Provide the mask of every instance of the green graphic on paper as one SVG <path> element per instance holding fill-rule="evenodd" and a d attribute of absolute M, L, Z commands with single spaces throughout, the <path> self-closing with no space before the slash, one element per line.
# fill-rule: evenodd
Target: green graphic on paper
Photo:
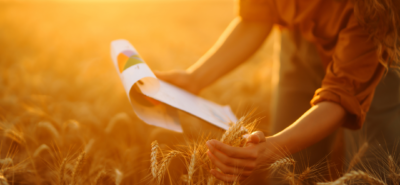
<path fill-rule="evenodd" d="M 133 55 L 130 57 L 129 58 L 125 65 L 123 69 L 124 70 L 134 65 L 141 63 L 146 63 L 137 55 Z"/>

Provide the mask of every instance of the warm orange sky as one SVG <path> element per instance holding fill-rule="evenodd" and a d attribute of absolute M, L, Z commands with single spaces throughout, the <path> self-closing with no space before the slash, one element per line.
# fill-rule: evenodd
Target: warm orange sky
<path fill-rule="evenodd" d="M 124 2 L 141 1 L 208 1 L 206 0 L 0 0 L 0 4 L 2 2 Z"/>

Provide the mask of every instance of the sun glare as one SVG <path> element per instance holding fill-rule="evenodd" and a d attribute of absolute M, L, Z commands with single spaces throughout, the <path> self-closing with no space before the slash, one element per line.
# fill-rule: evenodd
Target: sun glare
<path fill-rule="evenodd" d="M 23 3 L 27 3 L 44 2 L 74 2 L 72 3 L 79 2 L 89 2 L 93 3 L 110 2 L 142 2 L 146 1 L 146 2 L 150 1 L 154 2 L 161 1 L 188 1 L 186 0 L 0 0 L 0 3 L 5 3 L 3 2 L 11 3 L 9 2 L 16 3 L 14 2 Z M 201 0 L 189 0 L 192 1 L 203 1 Z"/>

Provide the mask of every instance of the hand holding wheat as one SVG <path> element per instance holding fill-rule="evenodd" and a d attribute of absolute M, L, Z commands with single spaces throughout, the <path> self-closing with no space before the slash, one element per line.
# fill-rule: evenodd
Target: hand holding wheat
<path fill-rule="evenodd" d="M 233 182 L 238 179 L 244 179 L 251 175 L 257 167 L 261 166 L 267 162 L 270 157 L 272 153 L 266 149 L 270 148 L 271 143 L 267 141 L 263 133 L 259 131 L 252 133 L 247 139 L 246 145 L 243 147 L 234 147 L 219 141 L 215 140 L 211 140 L 206 143 L 209 150 L 207 152 L 208 156 L 214 165 L 224 173 L 214 169 L 210 170 L 210 173 L 220 180 L 228 182 Z"/>

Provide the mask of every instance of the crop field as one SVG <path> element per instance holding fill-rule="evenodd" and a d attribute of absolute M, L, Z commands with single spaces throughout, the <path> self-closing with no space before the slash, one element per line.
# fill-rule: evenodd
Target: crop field
<path fill-rule="evenodd" d="M 227 138 L 226 142 L 239 147 L 243 144 L 240 139 L 232 136 L 222 130 L 183 112 L 178 112 L 184 133 L 178 133 L 146 124 L 135 115 L 111 60 L 110 53 L 111 40 L 124 39 L 130 41 L 153 70 L 165 71 L 175 69 L 186 69 L 205 53 L 213 44 L 235 15 L 234 1 L 228 0 L 160 0 L 115 2 L 109 1 L 72 2 L 58 1 L 51 2 L 21 1 L 0 1 L 0 173 L 0 184 L 60 184 L 217 184 L 221 183 L 211 177 L 208 171 L 212 166 L 204 153 L 206 149 L 203 143 L 209 138 Z M 260 50 L 244 64 L 202 91 L 200 96 L 218 103 L 229 105 L 239 118 L 257 108 L 252 118 L 260 118 L 257 125 L 249 119 L 242 123 L 247 133 L 254 129 L 268 132 L 270 98 L 276 82 L 280 45 L 279 32 L 276 28 Z M 316 177 L 318 169 L 307 167 L 297 174 L 289 170 L 294 165 L 289 157 L 276 162 L 274 171 L 287 176 L 286 180 L 291 184 L 307 184 L 305 179 L 313 178 L 324 181 Z M 400 178 L 396 158 L 386 163 L 386 167 L 393 176 L 383 177 L 369 171 L 354 171 L 346 178 L 353 178 L 353 182 L 388 183 Z M 353 163 L 358 163 L 366 149 L 361 148 Z"/>

